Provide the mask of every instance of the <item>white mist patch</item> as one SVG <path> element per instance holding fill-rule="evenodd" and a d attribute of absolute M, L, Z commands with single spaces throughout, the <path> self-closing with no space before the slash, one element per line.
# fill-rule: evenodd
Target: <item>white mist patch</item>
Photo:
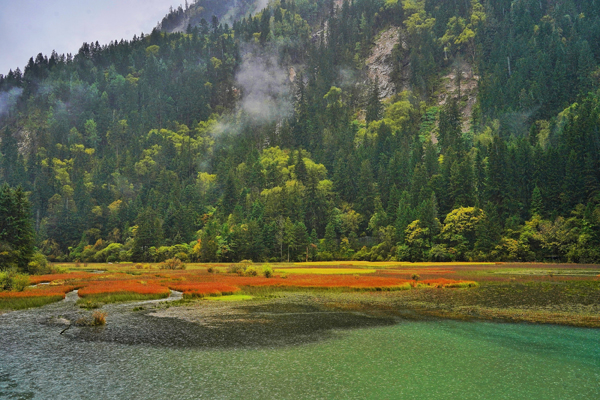
<path fill-rule="evenodd" d="M 18 88 L 13 88 L 8 91 L 0 92 L 0 117 L 1 117 L 8 113 L 16 104 L 24 89 Z"/>
<path fill-rule="evenodd" d="M 255 12 L 257 12 L 261 11 L 268 6 L 269 0 L 257 0 L 255 3 Z"/>
<path fill-rule="evenodd" d="M 241 109 L 255 121 L 267 123 L 279 120 L 288 116 L 293 112 L 293 106 L 290 98 L 289 75 L 288 71 L 280 66 L 274 57 L 269 57 L 265 58 L 252 55 L 247 58 L 243 63 L 236 77 L 236 81 L 238 85 L 242 90 L 243 95 L 240 105 Z"/>

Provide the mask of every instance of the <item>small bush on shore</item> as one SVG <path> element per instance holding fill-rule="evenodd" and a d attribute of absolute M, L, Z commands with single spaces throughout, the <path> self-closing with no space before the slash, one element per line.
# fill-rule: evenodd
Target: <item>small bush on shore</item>
<path fill-rule="evenodd" d="M 81 308 L 84 308 L 89 310 L 92 309 L 98 308 L 102 305 L 101 304 L 92 300 L 88 299 L 87 300 L 80 299 L 77 303 L 79 304 Z"/>
<path fill-rule="evenodd" d="M 75 325 L 80 326 L 102 326 L 106 325 L 106 319 L 107 313 L 102 311 L 95 311 L 90 318 L 83 317 L 78 319 L 75 323 Z"/>
<path fill-rule="evenodd" d="M 106 318 L 107 314 L 101 311 L 97 311 L 93 313 L 92 318 L 92 326 L 99 326 L 106 325 Z"/>

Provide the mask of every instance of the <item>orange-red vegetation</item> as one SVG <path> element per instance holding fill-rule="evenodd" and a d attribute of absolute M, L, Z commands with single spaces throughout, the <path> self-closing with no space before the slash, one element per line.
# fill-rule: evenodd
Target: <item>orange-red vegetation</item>
<path fill-rule="evenodd" d="M 307 288 L 339 288 L 378 289 L 392 288 L 400 286 L 409 281 L 401 279 L 385 277 L 373 276 L 331 275 L 321 275 L 311 274 L 307 275 L 295 274 L 291 274 L 286 278 L 276 277 L 272 278 L 256 277 L 242 277 L 234 275 L 216 275 L 204 276 L 200 275 L 194 276 L 192 275 L 180 276 L 180 278 L 197 281 L 210 279 L 213 283 L 221 283 L 239 287 L 248 286 L 304 287 Z"/>
<path fill-rule="evenodd" d="M 64 281 L 77 280 L 88 279 L 99 275 L 85 272 L 76 272 L 74 273 L 55 274 L 43 275 L 34 275 L 30 276 L 30 284 L 35 285 L 41 283 L 57 281 Z"/>
<path fill-rule="evenodd" d="M 168 294 L 170 290 L 166 287 L 154 282 L 149 283 L 145 283 L 138 280 L 111 280 L 109 281 L 95 281 L 84 287 L 78 291 L 78 296 L 83 297 L 93 295 L 113 293 L 121 293 L 152 294 Z"/>
<path fill-rule="evenodd" d="M 396 290 L 414 287 L 468 287 L 478 285 L 466 277 L 467 280 L 459 280 L 454 267 L 435 268 L 429 267 L 411 269 L 399 269 L 378 270 L 376 274 L 360 275 L 290 274 L 286 277 L 276 276 L 271 278 L 239 276 L 234 274 L 219 274 L 207 273 L 203 270 L 173 271 L 162 271 L 158 274 L 149 272 L 139 275 L 134 275 L 118 272 L 95 273 L 81 272 L 35 276 L 31 277 L 31 283 L 51 282 L 50 284 L 27 289 L 23 292 L 1 292 L 0 298 L 46 296 L 63 296 L 66 292 L 79 288 L 79 297 L 105 294 L 128 293 L 146 295 L 168 295 L 170 289 L 183 292 L 185 297 L 201 297 L 215 295 L 226 295 L 238 292 L 245 287 L 262 287 L 333 288 L 363 290 Z M 417 281 L 410 279 L 416 272 L 424 278 Z M 441 274 L 447 274 L 456 279 L 440 278 Z"/>
<path fill-rule="evenodd" d="M 405 276 L 410 277 L 415 274 L 424 275 L 432 275 L 453 274 L 457 271 L 448 269 L 424 268 L 417 269 L 393 269 L 379 270 L 376 275 L 394 275 Z"/>
<path fill-rule="evenodd" d="M 66 286 L 63 285 L 59 286 L 46 286 L 42 287 L 28 288 L 23 291 L 19 292 L 9 291 L 4 291 L 0 292 L 0 299 L 20 298 L 35 297 L 50 297 L 59 296 L 63 298 L 65 297 L 65 294 L 75 289 L 75 286 Z"/>
<path fill-rule="evenodd" d="M 187 282 L 183 283 L 174 283 L 168 284 L 168 287 L 173 290 L 183 292 L 185 297 L 198 297 L 226 295 L 232 294 L 240 290 L 240 288 L 232 285 L 216 282 Z"/>

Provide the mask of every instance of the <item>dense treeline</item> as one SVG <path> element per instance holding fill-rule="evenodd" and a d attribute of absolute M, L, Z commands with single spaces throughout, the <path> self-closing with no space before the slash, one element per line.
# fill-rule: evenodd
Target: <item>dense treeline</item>
<path fill-rule="evenodd" d="M 242 18 L 230 27 L 213 18 L 174 35 L 158 32 L 108 45 L 84 44 L 76 56 L 38 55 L 24 69 L 0 77 L 0 89 L 8 106 L 1 116 L 0 168 L 2 180 L 29 192 L 39 249 L 51 259 L 93 261 L 188 259 L 205 261 L 339 259 L 384 260 L 540 260 L 600 262 L 600 68 L 600 8 L 596 1 L 529 1 L 355 0 L 351 2 L 280 0 L 255 15 Z M 400 26 L 400 38 L 391 56 L 396 94 L 382 102 L 378 81 L 368 81 L 365 63 L 380 32 L 391 26 Z M 460 91 L 465 69 L 478 78 L 478 98 L 471 111 L 468 105 L 473 92 Z M 247 84 L 257 65 L 265 67 L 274 78 Z M 455 90 L 444 93 L 448 76 L 453 75 Z"/>

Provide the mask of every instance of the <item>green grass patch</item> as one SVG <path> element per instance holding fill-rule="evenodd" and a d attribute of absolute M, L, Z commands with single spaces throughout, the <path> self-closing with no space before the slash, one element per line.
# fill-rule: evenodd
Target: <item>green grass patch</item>
<path fill-rule="evenodd" d="M 59 301 L 63 299 L 64 296 L 58 295 L 56 296 L 40 296 L 30 297 L 12 298 L 8 298 L 0 299 L 0 310 L 18 310 L 30 308 L 39 307 Z"/>
<path fill-rule="evenodd" d="M 445 287 L 448 288 L 468 288 L 479 287 L 479 284 L 476 282 L 457 282 L 455 283 L 451 283 L 446 285 Z"/>
<path fill-rule="evenodd" d="M 152 300 L 165 298 L 169 297 L 169 293 L 151 294 L 142 294 L 134 293 L 123 292 L 119 293 L 113 293 L 93 295 L 88 295 L 84 298 L 80 298 L 76 303 L 80 305 L 86 307 L 86 304 L 111 303 L 131 301 L 135 301 Z"/>
<path fill-rule="evenodd" d="M 215 297 L 215 296 L 207 297 L 203 298 L 206 300 L 215 301 L 224 301 L 228 302 L 241 301 L 251 300 L 255 297 L 250 295 L 236 294 L 238 295 L 219 296 Z"/>
<path fill-rule="evenodd" d="M 342 275 L 365 274 L 374 273 L 377 271 L 374 269 L 358 268 L 296 268 L 283 268 L 274 270 L 275 273 L 300 274 L 307 274 L 330 275 Z"/>

